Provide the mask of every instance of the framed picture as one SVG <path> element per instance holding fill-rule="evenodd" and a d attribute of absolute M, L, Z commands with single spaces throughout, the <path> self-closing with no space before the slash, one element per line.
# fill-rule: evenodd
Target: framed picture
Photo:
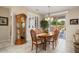
<path fill-rule="evenodd" d="M 0 26 L 8 26 L 8 17 L 4 17 L 0 16 Z"/>
<path fill-rule="evenodd" d="M 79 19 L 70 19 L 70 24 L 73 25 L 77 25 L 78 23 L 78 21 Z"/>

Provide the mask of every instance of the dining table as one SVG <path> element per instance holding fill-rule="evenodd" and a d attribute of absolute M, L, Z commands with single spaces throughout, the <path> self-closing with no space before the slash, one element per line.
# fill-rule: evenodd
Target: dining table
<path fill-rule="evenodd" d="M 47 38 L 53 38 L 51 37 L 55 34 L 53 32 L 49 32 L 47 33 L 41 33 L 36 35 L 37 37 L 42 38 L 42 39 L 44 42 L 44 50 L 46 50 L 47 44 L 47 40 L 50 40 Z"/>

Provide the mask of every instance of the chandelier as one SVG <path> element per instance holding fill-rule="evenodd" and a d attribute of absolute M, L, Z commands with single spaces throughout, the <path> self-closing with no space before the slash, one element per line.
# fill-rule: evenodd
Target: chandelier
<path fill-rule="evenodd" d="M 48 6 L 48 16 L 44 19 L 48 21 L 53 21 L 53 16 L 52 18 L 50 14 L 52 13 L 50 12 L 51 10 L 50 11 L 51 6 Z"/>

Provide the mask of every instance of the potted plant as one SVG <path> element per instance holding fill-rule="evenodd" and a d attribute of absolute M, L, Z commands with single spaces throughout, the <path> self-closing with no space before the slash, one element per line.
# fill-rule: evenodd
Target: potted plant
<path fill-rule="evenodd" d="M 44 19 L 45 20 L 41 20 L 40 23 L 41 27 L 45 33 L 48 33 L 48 25 L 49 27 L 48 21 Z"/>

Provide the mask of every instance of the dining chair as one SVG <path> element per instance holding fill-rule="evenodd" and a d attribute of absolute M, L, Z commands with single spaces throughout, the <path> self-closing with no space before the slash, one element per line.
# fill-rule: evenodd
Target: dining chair
<path fill-rule="evenodd" d="M 47 43 L 48 41 L 50 45 L 51 42 L 53 47 L 54 48 L 57 44 L 58 37 L 59 33 L 59 30 L 55 29 L 57 30 L 51 32 L 53 33 L 52 37 L 48 37 Z"/>
<path fill-rule="evenodd" d="M 51 42 L 54 49 L 54 39 L 53 38 L 49 36 L 47 39 L 47 41 L 50 45 Z"/>
<path fill-rule="evenodd" d="M 36 47 L 36 52 L 37 54 L 38 46 L 41 45 L 42 45 L 42 41 L 41 38 L 36 37 L 36 33 L 35 30 L 31 29 L 30 32 L 32 40 L 32 51 L 33 49 L 33 45 L 37 46 Z"/>
<path fill-rule="evenodd" d="M 53 35 L 54 43 L 55 48 L 57 45 L 59 33 L 59 30 L 57 28 L 55 32 L 54 30 L 54 37 Z"/>

